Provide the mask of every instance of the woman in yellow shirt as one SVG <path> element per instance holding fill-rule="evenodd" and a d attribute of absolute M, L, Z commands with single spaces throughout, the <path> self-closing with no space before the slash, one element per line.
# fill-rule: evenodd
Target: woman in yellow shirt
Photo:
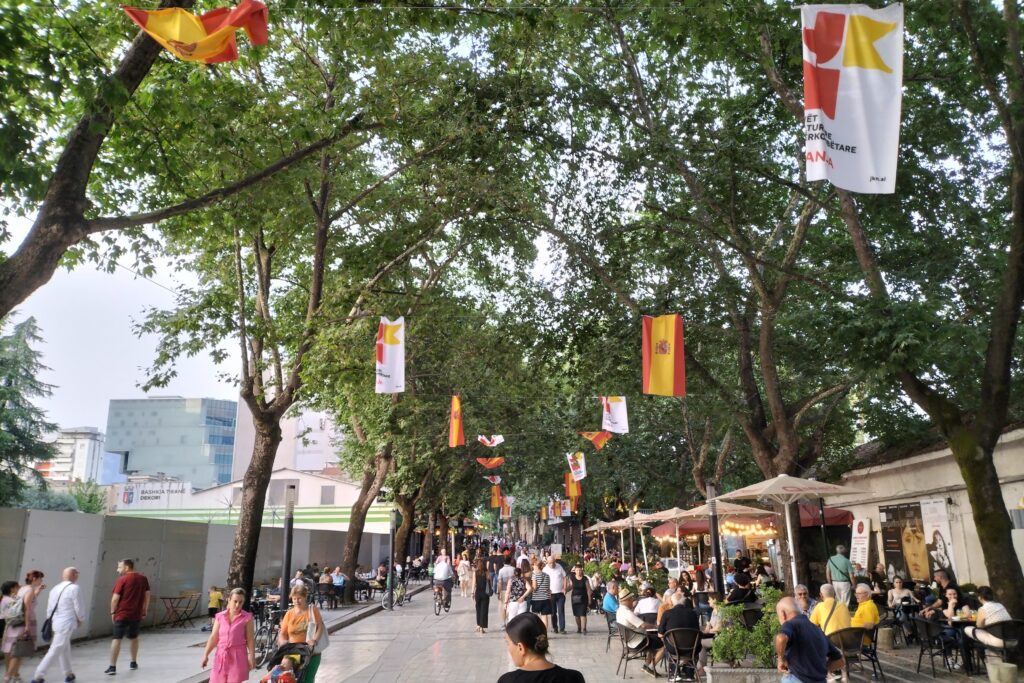
<path fill-rule="evenodd" d="M 308 603 L 308 592 L 305 585 L 300 584 L 292 587 L 290 594 L 292 605 L 281 620 L 278 642 L 280 646 L 286 643 L 306 643 L 311 649 L 326 630 L 319 610 Z M 321 657 L 320 653 L 314 653 L 306 665 L 299 683 L 313 683 L 320 663 Z M 313 635 L 308 635 L 309 619 L 315 619 L 315 628 Z"/>

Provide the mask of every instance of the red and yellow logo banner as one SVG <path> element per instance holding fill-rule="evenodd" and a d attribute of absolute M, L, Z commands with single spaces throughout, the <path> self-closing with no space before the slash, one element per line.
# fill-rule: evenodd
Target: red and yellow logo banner
<path fill-rule="evenodd" d="M 643 316 L 642 323 L 642 345 L 643 393 L 667 396 L 686 396 L 683 327 L 682 316 L 675 314 L 655 317 Z"/>
<path fill-rule="evenodd" d="M 453 448 L 459 446 L 465 445 L 461 404 L 461 398 L 457 395 L 453 395 L 451 401 L 449 436 L 448 445 Z"/>
<path fill-rule="evenodd" d="M 600 431 L 596 432 L 579 432 L 580 435 L 591 442 L 597 450 L 601 450 L 606 443 L 612 438 L 612 433 L 608 431 Z"/>
<path fill-rule="evenodd" d="M 491 493 L 490 508 L 497 508 L 501 507 L 503 498 L 502 500 L 501 490 L 500 486 L 496 485 L 491 487 Z"/>
<path fill-rule="evenodd" d="M 540 519 L 543 520 L 547 520 L 548 518 L 548 508 L 545 504 L 540 507 Z"/>
<path fill-rule="evenodd" d="M 568 472 L 564 474 L 564 482 L 565 494 L 567 498 L 579 497 L 581 494 L 581 483 L 575 479 L 572 473 Z"/>
<path fill-rule="evenodd" d="M 506 458 L 500 457 L 495 457 L 493 458 L 476 458 L 477 462 L 487 469 L 492 469 L 497 467 L 503 464 Z"/>
<path fill-rule="evenodd" d="M 240 29 L 244 29 L 253 45 L 265 45 L 268 41 L 267 21 L 268 13 L 266 6 L 256 0 L 242 0 L 235 8 L 218 8 L 197 16 L 179 8 L 152 10 L 123 7 L 124 12 L 145 32 L 163 47 L 180 59 L 187 61 L 198 61 L 210 64 L 237 60 L 238 55 L 235 34 Z"/>

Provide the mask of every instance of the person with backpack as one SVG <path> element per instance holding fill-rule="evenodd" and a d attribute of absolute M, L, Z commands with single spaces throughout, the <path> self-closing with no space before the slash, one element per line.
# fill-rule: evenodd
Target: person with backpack
<path fill-rule="evenodd" d="M 47 607 L 48 625 L 44 622 L 43 639 L 47 640 L 49 630 L 50 647 L 34 672 L 32 683 L 44 683 L 45 674 L 55 660 L 63 671 L 65 681 L 75 681 L 75 676 L 72 670 L 70 657 L 72 632 L 84 621 L 86 614 L 80 598 L 80 592 L 77 583 L 79 572 L 75 567 L 67 567 L 62 574 L 62 581 L 50 590 Z"/>
<path fill-rule="evenodd" d="M 18 589 L 14 597 L 5 596 L 6 599 L 15 603 L 10 606 L 3 641 L 2 650 L 7 657 L 7 662 L 4 683 L 21 683 L 20 670 L 21 660 L 32 655 L 35 650 L 35 636 L 37 628 L 35 613 L 36 600 L 41 592 L 46 587 L 43 583 L 44 574 L 37 570 L 31 570 L 26 574 L 25 584 Z"/>

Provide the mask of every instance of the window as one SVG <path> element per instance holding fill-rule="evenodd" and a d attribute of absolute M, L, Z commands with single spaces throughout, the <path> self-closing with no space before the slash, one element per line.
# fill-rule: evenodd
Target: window
<path fill-rule="evenodd" d="M 333 505 L 335 501 L 335 485 L 325 485 L 321 487 L 320 505 Z"/>
<path fill-rule="evenodd" d="M 285 503 L 285 493 L 287 485 L 296 485 L 296 494 L 298 491 L 298 480 L 293 479 L 272 480 L 268 488 L 267 499 L 267 505 L 272 506 L 283 506 Z"/>

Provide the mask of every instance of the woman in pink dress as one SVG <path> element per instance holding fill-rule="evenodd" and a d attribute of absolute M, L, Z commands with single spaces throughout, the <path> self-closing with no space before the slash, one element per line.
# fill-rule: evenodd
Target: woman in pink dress
<path fill-rule="evenodd" d="M 226 609 L 215 615 L 213 628 L 205 648 L 201 666 L 206 669 L 210 653 L 216 648 L 216 653 L 209 683 L 243 683 L 248 680 L 249 672 L 255 668 L 255 648 L 252 615 L 242 609 L 246 595 L 244 589 L 236 588 L 230 592 Z"/>

